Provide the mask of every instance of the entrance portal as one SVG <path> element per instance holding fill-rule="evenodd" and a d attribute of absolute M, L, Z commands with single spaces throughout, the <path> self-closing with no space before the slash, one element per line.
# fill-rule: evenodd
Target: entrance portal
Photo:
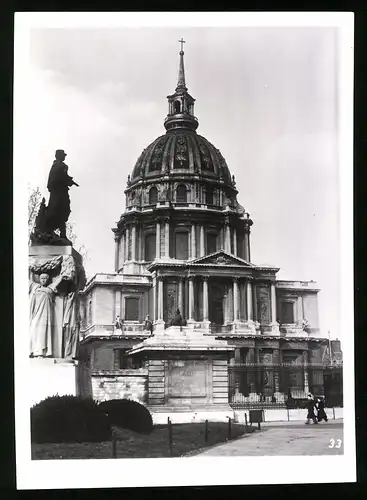
<path fill-rule="evenodd" d="M 223 306 L 225 289 L 223 285 L 212 284 L 209 288 L 209 319 L 212 324 L 219 325 L 224 325 L 224 313 Z"/>

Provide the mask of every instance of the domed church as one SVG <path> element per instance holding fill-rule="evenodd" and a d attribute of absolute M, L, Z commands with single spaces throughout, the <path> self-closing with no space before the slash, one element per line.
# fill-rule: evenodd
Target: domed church
<path fill-rule="evenodd" d="M 239 200 L 235 179 L 219 149 L 197 132 L 200 123 L 195 115 L 195 99 L 189 94 L 185 78 L 183 40 L 181 42 L 177 87 L 168 98 L 168 113 L 164 121 L 165 132 L 144 149 L 128 177 L 125 193 L 127 207 L 113 230 L 115 242 L 115 274 L 95 274 L 82 293 L 80 358 L 79 367 L 80 391 L 97 399 L 130 398 L 146 404 L 153 413 L 172 412 L 221 409 L 226 412 L 247 407 L 274 408 L 304 400 L 309 392 L 332 397 L 336 392 L 335 374 L 327 372 L 326 367 L 332 364 L 330 342 L 320 336 L 318 320 L 318 289 L 314 281 L 277 281 L 278 268 L 256 265 L 252 260 L 250 238 L 253 222 Z M 333 342 L 334 351 L 340 353 L 340 344 Z"/>

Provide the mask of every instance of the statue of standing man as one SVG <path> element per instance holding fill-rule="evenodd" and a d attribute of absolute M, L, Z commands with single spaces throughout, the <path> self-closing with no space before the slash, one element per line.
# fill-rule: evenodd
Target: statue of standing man
<path fill-rule="evenodd" d="M 50 193 L 50 197 L 47 209 L 47 231 L 50 232 L 60 228 L 60 238 L 66 238 L 66 223 L 70 214 L 70 208 L 69 187 L 73 185 L 79 186 L 68 174 L 68 167 L 64 162 L 67 155 L 63 150 L 57 150 L 55 154 L 55 159 L 50 170 L 47 187 Z"/>

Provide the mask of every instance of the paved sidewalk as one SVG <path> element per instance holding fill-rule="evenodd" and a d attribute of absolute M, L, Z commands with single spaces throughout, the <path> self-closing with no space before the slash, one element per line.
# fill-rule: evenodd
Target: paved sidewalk
<path fill-rule="evenodd" d="M 281 456 L 304 455 L 339 455 L 343 454 L 343 419 L 338 419 L 316 424 L 311 424 L 307 425 L 303 422 L 275 422 L 262 424 L 261 430 L 238 439 L 211 448 L 195 456 Z"/>

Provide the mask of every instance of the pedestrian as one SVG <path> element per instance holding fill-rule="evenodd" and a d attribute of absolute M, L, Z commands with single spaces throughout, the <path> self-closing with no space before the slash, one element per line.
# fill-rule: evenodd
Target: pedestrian
<path fill-rule="evenodd" d="M 317 398 L 317 418 L 318 422 L 322 422 L 320 421 L 325 420 L 326 423 L 328 420 L 325 410 L 325 403 L 323 398 L 322 397 L 318 397 L 320 398 Z"/>
<path fill-rule="evenodd" d="M 311 423 L 310 422 L 311 419 L 315 425 L 316 424 L 318 423 L 315 413 L 315 402 L 314 398 L 312 394 L 308 394 L 308 397 L 306 405 L 307 411 L 306 424 L 307 424 Z"/>

